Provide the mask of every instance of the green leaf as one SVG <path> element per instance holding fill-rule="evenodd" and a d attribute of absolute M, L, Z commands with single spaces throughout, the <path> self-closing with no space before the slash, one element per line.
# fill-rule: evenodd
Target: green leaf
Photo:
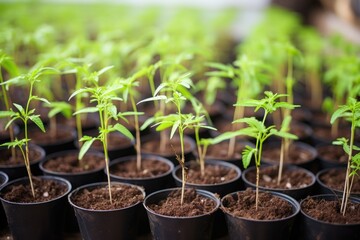
<path fill-rule="evenodd" d="M 43 102 L 47 104 L 51 104 L 50 103 L 47 99 L 35 96 L 32 96 L 32 99 L 37 100 Z"/>
<path fill-rule="evenodd" d="M 24 115 L 25 111 L 23 107 L 21 105 L 14 103 L 13 104 L 22 115 Z"/>
<path fill-rule="evenodd" d="M 73 92 L 70 96 L 68 100 L 70 100 L 75 96 L 79 94 L 81 94 L 87 92 L 91 92 L 91 89 L 86 88 L 82 88 L 80 89 L 79 89 Z"/>
<path fill-rule="evenodd" d="M 81 160 L 86 153 L 90 148 L 93 143 L 96 139 L 97 138 L 91 138 L 93 137 L 88 138 L 84 138 L 83 136 L 83 138 L 79 140 L 82 141 L 85 139 L 87 139 L 83 144 L 79 152 L 79 159 Z M 89 137 L 88 135 L 87 137 Z"/>
<path fill-rule="evenodd" d="M 337 119 L 343 116 L 345 112 L 346 113 L 349 110 L 347 106 L 342 106 L 340 107 L 332 114 L 330 122 L 332 125 L 336 120 Z"/>
<path fill-rule="evenodd" d="M 98 77 L 99 76 L 106 72 L 107 71 L 113 68 L 115 66 L 108 66 L 101 69 L 101 70 L 97 72 Z"/>
<path fill-rule="evenodd" d="M 288 132 L 277 131 L 276 129 L 271 129 L 270 132 L 270 134 L 286 139 L 290 139 L 295 140 L 299 138 L 295 135 Z"/>
<path fill-rule="evenodd" d="M 153 117 L 149 117 L 151 118 L 146 119 L 140 128 L 141 131 L 145 129 L 155 122 L 155 118 Z"/>
<path fill-rule="evenodd" d="M 10 117 L 14 115 L 14 112 L 12 111 L 0 111 L 0 118 L 5 118 Z"/>
<path fill-rule="evenodd" d="M 96 107 L 86 107 L 88 108 L 79 109 L 81 110 L 77 111 L 72 115 L 75 115 L 83 113 L 92 113 L 97 112 L 100 110 Z"/>
<path fill-rule="evenodd" d="M 249 126 L 254 128 L 257 129 L 258 132 L 264 132 L 266 129 L 265 125 L 260 121 L 258 120 L 254 117 L 249 117 L 251 118 L 244 118 L 236 120 L 232 123 L 245 123 L 249 125 Z"/>
<path fill-rule="evenodd" d="M 249 165 L 251 161 L 252 157 L 257 151 L 257 149 L 255 148 L 249 147 L 251 146 L 246 145 L 245 148 L 242 153 L 242 160 L 244 168 L 246 169 Z"/>
<path fill-rule="evenodd" d="M 174 123 L 173 121 L 163 121 L 159 123 L 158 122 L 156 129 L 156 131 L 161 131 L 168 128 L 172 127 Z"/>
<path fill-rule="evenodd" d="M 182 121 L 178 120 L 173 123 L 170 135 L 170 140 L 174 135 L 175 133 L 179 126 L 180 126 L 181 122 Z"/>
<path fill-rule="evenodd" d="M 134 136 L 132 134 L 126 127 L 119 123 L 118 123 L 114 125 L 113 128 L 114 129 L 119 132 L 123 134 L 125 136 L 131 140 L 134 140 Z"/>
<path fill-rule="evenodd" d="M 160 95 L 156 96 L 148 98 L 142 100 L 137 103 L 138 104 L 145 102 L 154 101 L 162 100 L 166 100 L 168 98 L 164 95 Z"/>
<path fill-rule="evenodd" d="M 42 132 L 45 132 L 45 128 L 41 119 L 39 116 L 40 115 L 33 115 L 28 118 L 33 122 L 39 127 Z"/>

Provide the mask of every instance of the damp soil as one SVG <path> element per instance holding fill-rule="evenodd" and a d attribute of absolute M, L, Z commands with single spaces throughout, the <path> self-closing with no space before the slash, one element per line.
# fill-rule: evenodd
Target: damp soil
<path fill-rule="evenodd" d="M 131 206 L 143 201 L 144 197 L 143 193 L 137 188 L 132 186 L 121 184 L 111 184 L 112 203 L 110 203 L 109 196 L 108 187 L 107 185 L 94 188 L 90 189 L 82 189 L 72 196 L 71 201 L 76 205 L 83 208 L 95 210 L 112 210 L 119 209 Z"/>
<path fill-rule="evenodd" d="M 301 207 L 302 211 L 313 218 L 322 221 L 330 223 L 341 224 L 360 224 L 360 203 L 349 202 L 347 207 L 345 216 L 340 212 L 341 200 L 337 201 L 338 200 L 331 200 L 333 201 L 323 199 L 319 199 L 308 197 L 302 202 Z"/>
<path fill-rule="evenodd" d="M 141 164 L 142 162 L 142 166 L 141 170 L 137 170 L 136 161 L 137 160 L 129 161 L 124 161 L 112 166 L 110 170 L 110 173 L 115 175 L 118 176 L 128 178 L 148 178 L 162 175 L 166 173 L 170 170 L 170 166 L 167 164 L 161 161 L 154 159 L 142 159 Z"/>
<path fill-rule="evenodd" d="M 105 164 L 104 157 L 100 155 L 96 154 L 90 154 L 92 153 L 85 154 L 83 158 L 79 162 L 77 151 L 76 153 L 59 156 L 49 159 L 43 165 L 47 170 L 55 172 L 64 173 L 79 173 L 84 172 L 91 171 L 104 168 Z"/>
<path fill-rule="evenodd" d="M 274 189 L 294 189 L 303 188 L 308 186 L 313 183 L 314 179 L 304 171 L 301 169 L 295 168 L 295 169 L 284 167 L 280 184 L 277 184 L 278 172 L 278 166 L 271 166 L 269 167 L 260 168 L 260 173 L 259 186 Z M 256 184 L 256 170 L 254 169 L 253 171 L 249 171 L 246 175 L 246 179 L 252 183 Z"/>
<path fill-rule="evenodd" d="M 232 168 L 214 164 L 205 164 L 204 173 L 204 175 L 201 174 L 200 166 L 199 164 L 195 162 L 191 162 L 190 166 L 189 166 L 187 171 L 186 180 L 188 183 L 197 184 L 222 184 L 234 180 L 237 176 L 238 178 L 238 174 L 236 170 Z M 181 180 L 181 173 L 180 168 L 178 172 L 177 170 L 177 175 Z"/>
<path fill-rule="evenodd" d="M 339 191 L 343 191 L 346 173 L 346 169 L 344 168 L 334 168 L 336 169 L 331 169 L 320 175 L 319 178 L 322 182 L 330 188 Z M 352 193 L 360 194 L 360 179 L 359 175 L 355 175 L 353 184 L 352 189 Z"/>
<path fill-rule="evenodd" d="M 302 146 L 296 144 L 292 144 L 289 149 L 289 153 L 287 158 L 284 158 L 284 162 L 294 164 L 299 164 L 307 162 L 313 159 L 314 157 L 312 152 L 307 150 L 306 148 L 300 147 Z M 263 158 L 264 162 L 274 162 L 278 163 L 280 158 L 280 146 L 273 147 L 269 146 L 266 146 L 263 151 Z"/>
<path fill-rule="evenodd" d="M 48 201 L 56 198 L 64 194 L 68 189 L 66 185 L 57 181 L 52 179 L 48 179 L 33 177 L 33 182 L 35 193 L 35 198 L 33 197 L 30 185 L 30 183 L 22 184 L 20 183 L 11 185 L 5 188 L 1 193 L 1 197 L 7 200 L 12 202 L 25 203 L 35 203 Z"/>
<path fill-rule="evenodd" d="M 319 146 L 316 148 L 318 153 L 318 157 L 323 159 L 323 160 L 335 163 L 341 163 L 346 164 L 348 160 L 348 156 L 344 151 L 342 147 L 343 146 L 331 145 L 326 145 L 322 146 Z"/>
<path fill-rule="evenodd" d="M 180 217 L 189 217 L 203 215 L 212 212 L 216 206 L 216 202 L 209 198 L 201 195 L 197 193 L 195 189 L 190 188 L 186 189 L 185 188 L 184 201 L 181 205 L 181 191 L 180 189 L 172 191 L 166 198 L 155 204 L 150 204 L 148 207 L 158 214 L 169 216 Z"/>
<path fill-rule="evenodd" d="M 167 141 L 165 146 L 164 151 L 160 152 L 160 146 L 159 144 L 160 142 L 158 138 L 154 138 L 156 139 L 149 140 L 143 143 L 141 147 L 141 148 L 143 152 L 152 153 L 158 153 L 163 156 L 166 156 L 179 155 L 181 152 L 180 140 L 178 138 L 174 138 L 170 141 Z M 185 138 L 184 145 L 185 153 L 191 152 L 192 150 L 192 145 L 188 142 L 187 142 Z"/>
<path fill-rule="evenodd" d="M 254 191 L 250 189 L 247 189 L 244 191 L 237 192 L 235 196 L 233 195 L 228 195 L 224 197 L 223 202 L 223 210 L 235 216 L 245 218 L 257 220 L 269 220 L 282 219 L 290 216 L 293 214 L 292 205 L 287 201 L 268 192 L 259 192 L 259 202 L 258 209 L 256 209 L 255 202 L 256 197 Z"/>
<path fill-rule="evenodd" d="M 1 149 L 0 152 L 0 166 L 10 166 L 23 164 L 24 166 L 24 159 L 21 152 L 17 147 L 15 150 L 15 157 L 12 157 L 11 149 Z M 39 160 L 40 160 L 41 154 L 41 153 L 30 147 L 29 150 L 29 156 L 30 162 L 35 162 Z"/>

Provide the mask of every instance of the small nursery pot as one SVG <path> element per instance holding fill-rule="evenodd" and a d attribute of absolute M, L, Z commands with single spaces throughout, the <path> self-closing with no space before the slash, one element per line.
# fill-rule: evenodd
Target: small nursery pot
<path fill-rule="evenodd" d="M 260 190 L 267 191 L 277 192 L 285 194 L 297 200 L 300 200 L 308 196 L 313 194 L 313 193 L 316 189 L 316 179 L 314 174 L 310 171 L 304 168 L 299 167 L 291 165 L 288 165 L 284 166 L 283 171 L 301 171 L 306 173 L 306 175 L 310 176 L 312 180 L 311 179 L 311 183 L 303 187 L 297 188 L 272 188 L 260 186 L 259 187 Z M 245 188 L 250 187 L 254 190 L 256 188 L 256 184 L 248 179 L 248 176 L 250 172 L 255 172 L 257 168 L 253 167 L 250 167 L 243 172 L 242 179 L 244 183 L 245 187 Z M 273 166 L 262 166 L 264 167 L 260 167 L 260 169 L 273 168 Z M 261 175 L 260 173 L 260 177 L 261 179 Z"/>
<path fill-rule="evenodd" d="M 66 197 L 71 190 L 71 184 L 66 180 L 61 178 L 50 176 L 42 176 L 39 178 L 54 180 L 60 184 L 66 186 L 67 190 L 64 194 L 48 201 L 33 203 L 14 202 L 6 200 L 0 196 L 7 218 L 8 223 L 13 239 L 32 239 L 36 240 L 41 239 L 63 239 L 63 223 L 64 219 L 63 210 L 66 203 Z M 23 177 L 9 182 L 0 189 L 0 193 L 4 193 L 9 186 L 23 184 L 29 181 L 27 177 Z"/>
<path fill-rule="evenodd" d="M 270 193 L 285 200 L 292 205 L 293 213 L 288 217 L 282 219 L 268 220 L 257 220 L 240 217 L 238 217 L 229 212 L 225 211 L 223 208 L 227 206 L 226 199 L 228 196 L 237 197 L 237 192 L 233 192 L 225 196 L 221 199 L 221 203 L 222 209 L 225 215 L 229 233 L 229 240 L 236 240 L 259 239 L 265 240 L 269 239 L 270 240 L 274 239 L 281 240 L 288 240 L 290 239 L 294 222 L 297 216 L 300 211 L 300 206 L 298 202 L 291 197 L 284 194 L 275 192 Z"/>
<path fill-rule="evenodd" d="M 318 156 L 317 156 L 319 164 L 319 168 L 320 170 L 329 168 L 338 167 L 345 167 L 347 166 L 347 162 L 348 156 L 344 151 L 342 146 L 335 145 L 329 144 L 321 144 L 315 147 L 318 153 Z"/>
<path fill-rule="evenodd" d="M 3 208 L 1 204 L 0 209 L 0 230 L 4 228 L 6 227 L 4 226 L 7 226 L 6 216 Z M 0 189 L 7 183 L 9 178 L 8 177 L 4 172 L 0 172 Z"/>
<path fill-rule="evenodd" d="M 0 163 L 0 171 L 2 171 L 8 175 L 9 179 L 9 181 L 23 177 L 27 176 L 27 173 L 25 165 L 23 160 L 20 164 L 12 165 L 1 165 L 1 160 Z M 30 164 L 31 172 L 35 175 L 40 175 L 41 173 L 40 169 L 39 168 L 39 162 L 43 161 L 45 157 L 45 152 L 43 148 L 37 145 L 33 144 L 29 144 L 29 147 L 30 151 L 34 151 L 36 156 L 34 159 L 31 159 Z M 11 156 L 11 149 L 4 148 L 0 148 L 0 156 Z"/>
<path fill-rule="evenodd" d="M 320 240 L 336 240 L 341 239 L 352 240 L 356 240 L 360 239 L 360 224 L 346 224 L 330 223 L 316 219 L 306 214 L 302 209 L 302 205 L 306 199 L 305 199 L 300 202 L 301 209 L 301 213 L 297 221 L 298 222 L 295 234 L 297 240 L 311 240 L 315 239 Z M 338 200 L 333 194 L 329 195 L 320 195 L 312 196 L 312 198 L 319 199 L 323 199 L 327 201 Z M 360 199 L 356 198 L 350 198 L 349 201 L 357 203 L 360 203 Z"/>
<path fill-rule="evenodd" d="M 343 194 L 343 186 L 345 179 L 345 177 L 346 167 L 334 167 L 332 168 L 324 169 L 320 171 L 316 174 L 316 181 L 318 185 L 319 193 L 320 194 L 335 194 L 341 197 Z M 333 188 L 327 184 L 320 178 L 326 174 L 330 174 L 330 178 L 331 184 L 337 185 L 338 183 L 342 184 L 341 190 Z M 353 197 L 360 198 L 360 193 L 359 191 L 355 192 L 354 190 L 354 186 L 359 184 L 360 179 L 358 179 L 354 181 L 353 185 L 353 189 L 351 195 Z M 344 174 L 344 177 L 338 178 L 340 174 Z M 359 178 L 359 177 L 355 175 L 355 178 Z M 358 187 L 356 188 L 359 189 Z"/>
<path fill-rule="evenodd" d="M 68 201 L 74 209 L 78 222 L 82 239 L 90 240 L 105 239 L 109 240 L 116 239 L 129 239 L 127 240 L 135 239 L 137 228 L 137 218 L 139 209 L 141 209 L 141 201 L 128 207 L 111 210 L 98 210 L 88 209 L 78 206 L 73 203 L 72 198 L 74 196 L 84 189 L 90 190 L 96 188 L 108 185 L 104 182 L 100 183 L 96 183 L 84 185 L 72 191 L 68 196 Z M 111 183 L 118 185 L 129 185 L 138 188 L 145 198 L 145 192 L 141 187 L 125 183 Z"/>
<path fill-rule="evenodd" d="M 142 186 L 147 194 L 169 187 L 171 187 L 172 178 L 171 174 L 174 168 L 174 164 L 169 160 L 165 158 L 156 155 L 148 154 L 142 154 L 141 156 L 142 160 L 149 159 L 147 160 L 158 161 L 161 163 L 165 163 L 169 167 L 168 171 L 159 175 L 143 178 L 138 177 L 138 178 L 123 177 L 118 175 L 112 174 L 111 172 L 116 166 L 126 162 L 132 161 L 136 162 L 136 155 L 128 156 L 116 159 L 111 162 L 109 167 L 110 169 L 110 177 L 112 181 L 123 182 L 140 186 Z"/>
<path fill-rule="evenodd" d="M 221 195 L 219 196 L 223 196 L 231 192 L 235 191 L 241 187 L 241 171 L 236 165 L 220 160 L 206 160 L 205 164 L 208 165 L 217 165 L 226 168 L 230 169 L 234 169 L 237 173 L 237 174 L 236 178 L 232 179 L 231 181 L 227 181 L 222 183 L 212 184 L 198 184 L 194 183 L 186 182 L 186 186 L 192 188 L 205 190 Z M 175 180 L 176 185 L 181 188 L 182 182 L 181 178 L 179 178 L 178 173 L 181 172 L 181 166 L 179 165 L 174 168 L 172 175 Z M 193 161 L 189 162 L 186 162 L 185 165 L 188 168 L 190 168 L 192 164 L 198 164 Z"/>
<path fill-rule="evenodd" d="M 195 239 L 193 240 L 211 239 L 213 226 L 213 222 L 216 212 L 220 205 L 220 201 L 214 194 L 204 190 L 196 190 L 197 193 L 203 196 L 211 199 L 216 203 L 216 207 L 210 212 L 206 214 L 196 216 L 188 217 L 180 217 L 168 216 L 156 213 L 152 209 L 148 207 L 150 204 L 157 203 L 164 199 L 173 191 L 180 188 L 170 188 L 155 192 L 151 194 L 146 197 L 143 204 L 147 212 L 149 220 L 153 239 L 158 240 L 172 239 L 175 240 L 188 240 Z"/>

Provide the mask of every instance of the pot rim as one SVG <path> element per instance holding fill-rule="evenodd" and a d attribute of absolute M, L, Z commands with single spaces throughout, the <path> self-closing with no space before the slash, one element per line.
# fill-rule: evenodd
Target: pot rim
<path fill-rule="evenodd" d="M 0 200 L 8 204 L 17 205 L 30 205 L 34 206 L 35 205 L 39 205 L 50 202 L 55 201 L 69 194 L 72 189 L 72 187 L 71 183 L 67 180 L 63 178 L 55 176 L 36 176 L 37 178 L 48 179 L 56 180 L 62 184 L 67 186 L 67 188 L 66 192 L 61 195 L 60 195 L 57 197 L 46 201 L 30 203 L 19 202 L 15 202 L 7 200 L 0 196 Z M 15 184 L 19 182 L 28 181 L 28 177 L 21 177 L 23 178 L 18 178 L 11 181 L 0 187 L 0 192 L 1 192 L 7 187 L 11 185 Z"/>
<path fill-rule="evenodd" d="M 167 192 L 170 193 L 173 191 L 180 190 L 182 189 L 180 187 L 176 187 L 174 188 L 169 188 L 156 191 L 150 194 L 144 199 L 143 204 L 144 208 L 150 213 L 159 217 L 171 219 L 189 219 L 200 218 L 206 216 L 208 216 L 216 212 L 220 207 L 221 203 L 219 198 L 213 193 L 209 191 L 200 189 L 194 189 L 197 193 L 201 195 L 209 198 L 213 200 L 216 204 L 216 205 L 212 211 L 200 215 L 194 216 L 171 216 L 160 214 L 156 212 L 147 206 L 147 204 L 150 198 L 153 197 L 158 194 L 163 194 Z M 191 188 L 186 188 L 189 189 Z"/>
<path fill-rule="evenodd" d="M 42 161 L 43 161 L 44 157 L 45 159 L 46 154 L 44 148 L 37 144 L 31 143 L 29 144 L 29 148 L 33 148 L 34 149 L 40 153 L 40 157 L 37 159 L 30 161 L 30 166 L 35 165 Z M 18 164 L 12 165 L 1 165 L 0 163 L 0 170 L 10 168 L 8 169 L 23 167 L 25 168 L 25 163 L 23 162 Z M 0 150 L 8 150 L 8 148 L 0 148 Z"/>

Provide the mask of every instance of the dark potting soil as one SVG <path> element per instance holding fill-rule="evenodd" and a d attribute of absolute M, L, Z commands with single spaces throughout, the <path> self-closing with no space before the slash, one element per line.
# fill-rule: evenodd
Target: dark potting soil
<path fill-rule="evenodd" d="M 213 211 L 217 204 L 211 199 L 201 195 L 197 193 L 195 189 L 187 188 L 189 189 L 185 189 L 184 200 L 183 204 L 181 204 L 181 190 L 175 190 L 168 195 L 167 198 L 162 200 L 158 203 L 149 205 L 148 207 L 157 213 L 168 216 L 186 217 L 197 216 L 205 214 Z"/>
<path fill-rule="evenodd" d="M 297 164 L 303 163 L 308 161 L 312 159 L 313 157 L 312 153 L 301 147 L 295 144 L 291 144 L 289 149 L 289 153 L 288 157 L 284 158 L 284 162 L 288 163 Z M 274 162 L 278 162 L 280 158 L 280 146 L 278 147 L 266 147 L 263 151 L 263 158 L 267 160 L 268 161 Z"/>
<path fill-rule="evenodd" d="M 327 161 L 333 162 L 336 163 L 347 163 L 348 159 L 348 156 L 344 151 L 342 146 L 332 145 L 326 145 L 322 146 L 317 146 L 318 156 Z"/>
<path fill-rule="evenodd" d="M 343 191 L 346 173 L 346 169 L 344 168 L 340 168 L 338 169 L 331 169 L 323 174 L 320 175 L 320 180 L 326 185 L 332 189 L 338 190 L 339 191 Z M 353 184 L 352 189 L 352 193 L 360 193 L 360 179 L 359 175 L 355 175 Z"/>
<path fill-rule="evenodd" d="M 323 199 L 316 199 L 308 197 L 301 203 L 301 209 L 308 215 L 312 217 L 321 221 L 332 223 L 341 224 L 360 224 L 360 203 L 349 202 L 347 207 L 345 217 L 340 211 L 341 203 L 341 199 L 338 201 L 331 201 Z"/>
<path fill-rule="evenodd" d="M 247 145 L 240 143 L 236 143 L 235 145 L 235 149 L 234 153 L 230 156 L 228 156 L 229 142 L 230 141 L 223 141 L 218 144 L 212 145 L 209 146 L 207 150 L 207 154 L 206 158 L 217 159 L 221 159 L 225 160 L 232 159 L 240 159 L 242 158 L 241 153 L 245 147 Z"/>
<path fill-rule="evenodd" d="M 71 154 L 69 153 L 68 155 L 60 156 L 55 157 L 51 159 L 44 163 L 44 168 L 54 172 L 69 173 L 77 173 L 95 170 L 97 169 L 101 169 L 105 167 L 105 164 L 104 157 L 98 155 L 88 154 L 84 155 L 84 156 L 79 162 L 78 157 L 79 156 L 75 153 L 76 154 Z"/>
<path fill-rule="evenodd" d="M 164 151 L 161 152 L 161 155 L 165 155 L 167 156 L 171 155 L 175 155 L 175 152 L 178 156 L 181 152 L 180 140 L 175 138 L 170 141 L 167 141 L 165 146 Z M 143 143 L 141 147 L 145 152 L 156 153 L 160 153 L 160 150 L 159 139 L 154 140 L 156 141 L 147 141 Z M 186 141 L 185 140 L 184 145 L 185 153 L 191 151 L 191 144 Z"/>
<path fill-rule="evenodd" d="M 285 200 L 273 195 L 268 192 L 259 192 L 259 203 L 258 208 L 256 211 L 255 201 L 256 197 L 254 191 L 250 189 L 246 189 L 245 191 L 238 192 L 235 198 L 231 195 L 227 195 L 224 199 L 224 210 L 238 217 L 240 217 L 258 220 L 267 220 L 282 219 L 291 216 L 293 212 L 291 204 Z"/>
<path fill-rule="evenodd" d="M 238 176 L 238 173 L 232 168 L 226 167 L 219 165 L 205 164 L 204 175 L 201 174 L 200 166 L 199 164 L 194 162 L 191 165 L 188 169 L 186 178 L 188 183 L 199 184 L 219 184 L 228 182 L 234 179 Z M 177 174 L 180 179 L 181 179 L 181 171 L 178 171 Z"/>
<path fill-rule="evenodd" d="M 169 171 L 170 168 L 169 165 L 161 161 L 159 161 L 155 159 L 142 159 L 141 164 L 142 162 L 142 168 L 138 172 L 136 164 L 136 160 L 132 161 L 127 161 L 119 163 L 111 167 L 110 172 L 112 174 L 123 177 L 132 178 L 147 178 L 161 175 Z"/>
<path fill-rule="evenodd" d="M 259 185 L 263 187 L 275 189 L 292 189 L 303 188 L 311 184 L 313 180 L 311 176 L 307 174 L 308 173 L 299 169 L 291 169 L 284 167 L 282 174 L 282 177 L 279 184 L 277 184 L 278 172 L 278 166 L 270 166 L 272 167 L 261 168 L 260 171 Z M 255 184 L 256 182 L 256 172 L 254 168 L 254 171 L 247 172 L 246 177 L 249 181 Z"/>
<path fill-rule="evenodd" d="M 33 182 L 35 194 L 35 198 L 33 197 L 31 189 L 29 182 L 24 185 L 19 183 L 19 184 L 14 185 L 7 187 L 5 191 L 0 194 L 5 199 L 12 202 L 25 203 L 34 203 L 48 201 L 52 199 L 56 198 L 64 194 L 67 190 L 67 186 L 58 182 L 58 181 L 50 179 L 46 179 L 35 177 L 33 177 Z"/>
<path fill-rule="evenodd" d="M 34 130 L 34 129 L 29 132 L 29 136 L 36 144 L 43 145 L 53 144 L 58 142 L 62 142 L 73 139 L 74 137 L 73 132 L 68 130 L 69 131 L 67 131 L 63 129 L 56 129 L 56 131 L 54 135 L 50 134 L 50 129 L 48 129 L 45 133 L 39 130 Z"/>
<path fill-rule="evenodd" d="M 112 199 L 112 203 L 110 203 L 109 196 L 108 187 L 107 185 L 99 187 L 92 189 L 83 189 L 78 192 L 72 196 L 71 201 L 76 205 L 87 209 L 100 210 L 108 210 L 119 209 L 127 207 L 134 205 L 139 202 L 142 202 L 144 198 L 142 192 L 138 188 L 126 185 L 120 184 L 112 184 L 111 187 Z"/>
<path fill-rule="evenodd" d="M 4 149 L 0 150 L 0 165 L 3 166 L 10 166 L 15 165 L 24 164 L 24 159 L 21 152 L 17 147 L 15 150 L 15 157 L 12 157 L 11 149 Z M 29 156 L 30 162 L 37 161 L 41 157 L 41 153 L 30 147 L 29 150 Z"/>

